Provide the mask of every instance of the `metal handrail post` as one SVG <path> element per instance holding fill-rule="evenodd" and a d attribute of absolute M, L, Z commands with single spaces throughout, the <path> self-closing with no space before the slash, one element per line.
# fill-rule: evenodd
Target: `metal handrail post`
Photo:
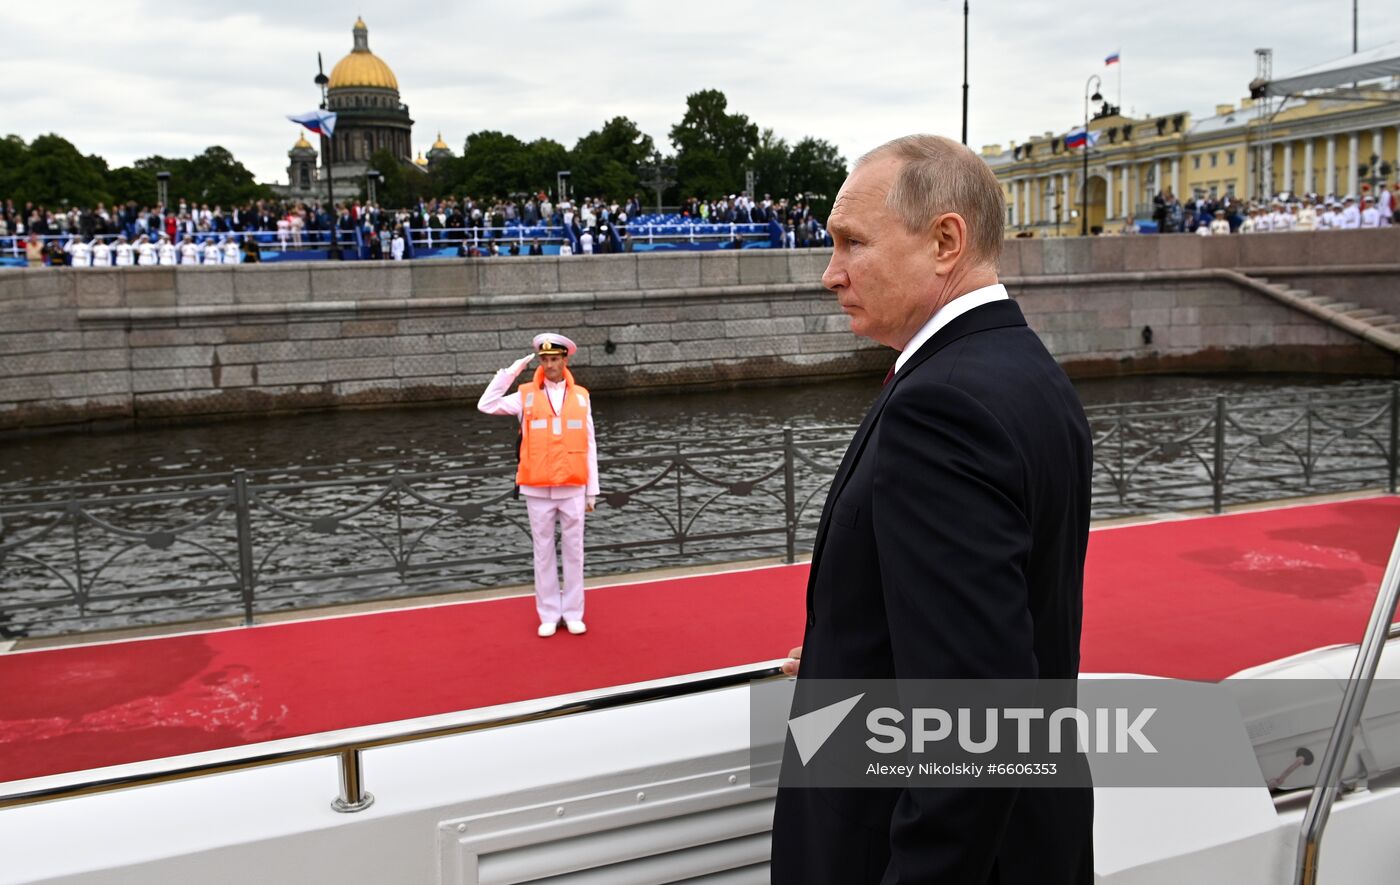
<path fill-rule="evenodd" d="M 795 459 L 793 430 L 789 427 L 785 427 L 783 432 L 784 458 L 784 498 L 786 529 L 786 564 L 795 563 L 797 524 L 795 501 Z"/>
<path fill-rule="evenodd" d="M 363 788 L 362 751 L 357 748 L 349 748 L 340 752 L 338 756 L 341 793 L 331 804 L 332 809 L 341 813 L 352 813 L 364 810 L 373 804 L 374 796 Z"/>
<path fill-rule="evenodd" d="M 1224 395 L 1217 395 L 1216 400 L 1214 438 L 1213 471 L 1213 512 L 1217 514 L 1221 513 L 1223 508 L 1223 491 L 1224 487 L 1226 402 Z"/>
<path fill-rule="evenodd" d="M 1389 422 L 1389 458 L 1388 491 L 1393 494 L 1397 492 L 1397 475 L 1400 471 L 1400 382 L 1392 382 L 1390 386 L 1391 390 Z"/>
<path fill-rule="evenodd" d="M 252 549 L 251 524 L 246 472 L 242 468 L 234 470 L 233 483 L 239 566 L 239 585 L 244 614 L 244 626 L 252 626 L 253 620 L 254 586 L 255 574 Z"/>
<path fill-rule="evenodd" d="M 1396 540 L 1363 640 L 1360 645 L 1327 746 L 1322 756 L 1316 784 L 1303 819 L 1294 885 L 1316 885 L 1321 839 L 1337 795 L 1346 760 L 1395 616 L 1397 601 L 1400 597 L 1400 532 Z"/>

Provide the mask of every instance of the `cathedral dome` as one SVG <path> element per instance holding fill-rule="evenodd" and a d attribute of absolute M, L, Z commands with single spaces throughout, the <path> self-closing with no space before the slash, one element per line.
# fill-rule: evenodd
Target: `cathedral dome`
<path fill-rule="evenodd" d="M 354 42 L 353 50 L 335 65 L 329 77 L 329 88 L 333 90 L 343 88 L 382 88 L 397 91 L 398 87 L 396 76 L 387 64 L 368 49 L 367 27 L 362 19 L 357 19 L 352 31 Z"/>

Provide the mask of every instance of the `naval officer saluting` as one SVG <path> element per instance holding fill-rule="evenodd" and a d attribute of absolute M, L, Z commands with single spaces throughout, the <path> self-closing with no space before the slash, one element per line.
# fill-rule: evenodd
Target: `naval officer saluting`
<path fill-rule="evenodd" d="M 572 634 L 586 633 L 584 620 L 583 551 L 584 512 L 592 512 L 599 491 L 594 427 L 589 391 L 575 382 L 567 362 L 578 348 L 571 339 L 556 333 L 542 333 L 533 339 L 534 352 L 499 370 L 480 398 L 477 408 L 485 414 L 519 416 L 521 433 L 517 482 L 526 501 L 533 539 L 534 571 L 540 637 L 553 636 L 561 619 Z M 541 361 L 531 381 L 521 384 L 515 393 L 506 393 L 516 378 L 536 355 Z M 554 537 L 556 520 L 560 524 L 563 567 L 562 589 L 557 572 Z"/>

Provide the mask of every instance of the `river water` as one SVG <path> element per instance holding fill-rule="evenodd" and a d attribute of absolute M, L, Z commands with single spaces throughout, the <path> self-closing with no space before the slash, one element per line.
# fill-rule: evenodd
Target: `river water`
<path fill-rule="evenodd" d="M 57 433 L 0 439 L 0 493 L 29 486 L 218 472 L 401 459 L 451 458 L 510 452 L 517 433 L 512 420 L 479 414 L 471 402 L 449 405 L 317 412 L 178 425 L 154 425 L 116 431 Z M 637 438 L 691 441 L 702 438 L 721 439 L 779 428 L 858 424 L 879 388 L 879 378 L 720 391 L 636 396 L 597 395 L 594 408 L 600 456 Z M 1081 380 L 1075 384 L 1086 407 L 1225 395 L 1263 402 L 1281 395 L 1316 393 L 1373 384 L 1373 379 L 1296 375 L 1210 376 L 1167 375 Z M 586 370 L 578 380 L 587 385 Z"/>
<path fill-rule="evenodd" d="M 481 415 L 470 402 L 443 406 L 336 411 L 106 431 L 37 434 L 0 440 L 0 638 L 282 610 L 336 602 L 427 594 L 530 581 L 529 542 L 522 506 L 510 496 L 516 429 L 511 419 Z M 660 566 L 781 556 L 809 549 L 826 489 L 850 434 L 879 390 L 879 378 L 699 393 L 594 398 L 604 500 L 588 522 L 588 575 L 618 574 Z M 1094 516 L 1209 506 L 1217 451 L 1223 451 L 1223 503 L 1385 484 L 1391 447 L 1390 388 L 1376 379 L 1276 376 L 1156 376 L 1077 382 L 1095 434 Z M 1227 397 L 1230 413 L 1217 448 L 1214 396 Z M 248 471 L 248 505 L 238 508 L 234 469 Z M 793 447 L 785 450 L 782 429 L 792 428 Z"/>

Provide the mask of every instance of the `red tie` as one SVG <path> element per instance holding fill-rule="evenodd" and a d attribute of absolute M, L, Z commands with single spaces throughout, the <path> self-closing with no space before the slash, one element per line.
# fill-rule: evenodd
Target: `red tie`
<path fill-rule="evenodd" d="M 888 384 L 895 375 L 896 366 L 892 365 L 888 371 L 882 383 L 882 387 Z"/>

